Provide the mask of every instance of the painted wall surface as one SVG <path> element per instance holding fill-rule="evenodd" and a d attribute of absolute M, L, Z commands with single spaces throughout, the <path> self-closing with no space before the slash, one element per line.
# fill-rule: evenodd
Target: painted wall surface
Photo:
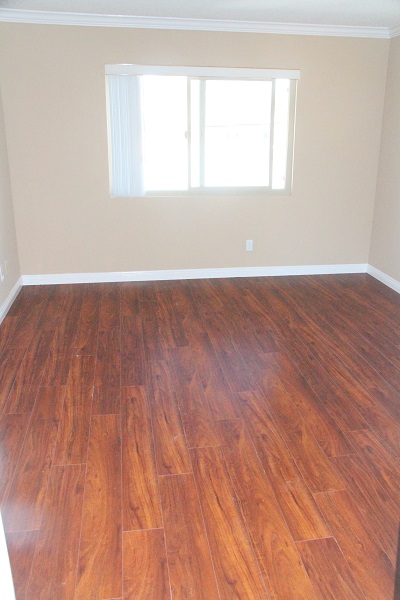
<path fill-rule="evenodd" d="M 204 32 L 166 31 L 13 24 L 0 24 L 0 80 L 2 84 L 12 185 L 22 274 L 36 274 L 197 268 L 367 263 L 369 253 L 388 54 L 389 40 Z M 298 87 L 293 193 L 287 196 L 273 196 L 113 199 L 109 197 L 104 64 L 125 63 L 300 69 L 301 77 Z M 245 239 L 254 239 L 254 252 L 245 252 Z"/>
<path fill-rule="evenodd" d="M 4 268 L 4 261 L 7 260 L 7 274 L 3 282 L 0 282 L 0 307 L 3 305 L 20 276 L 20 271 L 17 246 L 12 199 L 10 181 L 6 138 L 4 124 L 2 105 L 1 92 L 0 93 L 0 263 Z"/>
<path fill-rule="evenodd" d="M 400 282 L 400 133 L 400 36 L 391 40 L 387 77 L 385 104 L 382 131 L 381 148 L 376 197 L 371 243 L 370 264 Z"/>

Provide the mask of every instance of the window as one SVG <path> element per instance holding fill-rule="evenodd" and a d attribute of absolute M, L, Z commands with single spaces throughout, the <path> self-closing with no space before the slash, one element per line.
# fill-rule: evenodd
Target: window
<path fill-rule="evenodd" d="M 110 184 L 112 196 L 137 196 L 168 193 L 240 192 L 257 191 L 286 194 L 291 188 L 296 82 L 299 76 L 298 71 L 280 71 L 257 69 L 237 69 L 170 67 L 149 67 L 133 65 L 107 65 L 106 70 L 108 109 Z"/>

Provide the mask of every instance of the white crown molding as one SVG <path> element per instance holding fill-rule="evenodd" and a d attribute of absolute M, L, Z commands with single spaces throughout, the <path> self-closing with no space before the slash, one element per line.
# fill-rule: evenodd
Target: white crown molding
<path fill-rule="evenodd" d="M 357 273 L 366 273 L 368 264 L 341 264 L 339 265 L 316 265 L 272 267 L 249 267 L 227 268 L 194 269 L 162 270 L 119 272 L 85 273 L 30 275 L 22 275 L 23 285 L 40 285 L 86 283 L 138 281 L 179 280 L 221 278 L 276 276 L 330 274 Z"/>
<path fill-rule="evenodd" d="M 0 307 L 0 325 L 3 320 L 17 296 L 23 284 L 22 277 L 20 277 L 13 287 L 6 299 Z"/>
<path fill-rule="evenodd" d="M 389 31 L 388 27 L 342 26 L 290 23 L 202 19 L 176 18 L 96 14 L 58 12 L 12 9 L 0 9 L 0 21 L 18 23 L 71 25 L 88 26 L 137 28 L 231 32 L 320 36 L 372 38 L 389 39 Z"/>
<path fill-rule="evenodd" d="M 379 270 L 371 265 L 368 265 L 367 272 L 369 274 L 379 281 L 392 289 L 398 293 L 400 293 L 400 282 L 390 276 Z"/>
<path fill-rule="evenodd" d="M 400 36 L 400 23 L 399 25 L 392 27 L 388 29 L 389 37 L 390 38 L 394 38 Z"/>

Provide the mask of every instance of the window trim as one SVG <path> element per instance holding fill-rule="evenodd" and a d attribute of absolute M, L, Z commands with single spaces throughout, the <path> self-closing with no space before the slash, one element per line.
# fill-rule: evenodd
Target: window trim
<path fill-rule="evenodd" d="M 176 197 L 219 196 L 236 195 L 234 196 L 283 195 L 287 196 L 292 193 L 294 144 L 294 128 L 296 112 L 297 82 L 300 78 L 300 70 L 216 67 L 173 66 L 126 64 L 105 64 L 106 86 L 108 143 L 110 184 L 110 197 Z M 130 182 L 129 187 L 129 192 L 125 194 L 113 193 L 115 175 L 112 170 L 116 160 L 112 148 L 112 121 L 110 112 L 111 108 L 108 76 L 126 76 L 157 75 L 181 76 L 200 79 L 232 79 L 272 81 L 273 85 L 275 79 L 287 79 L 291 80 L 290 91 L 290 102 L 287 161 L 287 183 L 285 189 L 273 189 L 269 187 L 259 187 L 255 186 L 247 187 L 234 186 L 189 188 L 185 190 L 142 190 Z M 190 163 L 189 166 L 188 164 L 190 182 Z M 122 159 L 126 164 L 126 156 Z"/>
<path fill-rule="evenodd" d="M 220 67 L 171 66 L 144 65 L 134 64 L 107 64 L 105 67 L 105 75 L 169 75 L 193 77 L 216 78 L 243 79 L 269 80 L 272 79 L 285 79 L 300 80 L 300 70 L 242 68 Z"/>

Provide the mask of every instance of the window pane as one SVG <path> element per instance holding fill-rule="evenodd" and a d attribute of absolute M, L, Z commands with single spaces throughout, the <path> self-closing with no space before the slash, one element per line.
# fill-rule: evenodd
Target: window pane
<path fill-rule="evenodd" d="M 286 79 L 281 79 L 275 81 L 275 100 L 274 123 L 273 150 L 272 185 L 272 189 L 285 189 L 286 183 L 289 122 L 290 86 L 290 80 Z"/>
<path fill-rule="evenodd" d="M 241 81 L 207 80 L 205 95 L 205 186 L 268 186 L 270 182 L 269 171 L 270 149 L 270 124 L 272 83 L 268 81 Z"/>
<path fill-rule="evenodd" d="M 182 76 L 145 76 L 143 78 L 144 169 L 145 190 L 188 190 L 187 96 L 187 78 Z"/>

